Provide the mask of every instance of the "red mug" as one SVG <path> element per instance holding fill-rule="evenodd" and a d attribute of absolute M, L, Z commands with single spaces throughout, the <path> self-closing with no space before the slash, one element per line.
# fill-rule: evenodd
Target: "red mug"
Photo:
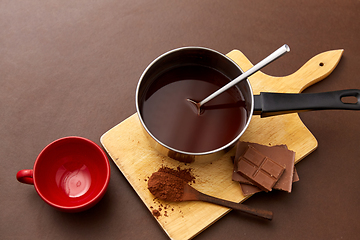
<path fill-rule="evenodd" d="M 108 186 L 110 178 L 110 165 L 107 157 L 103 150 L 98 145 L 91 141 L 81 137 L 71 136 L 56 140 L 45 147 L 38 156 L 35 162 L 33 169 L 20 170 L 17 174 L 17 179 L 19 182 L 33 185 L 39 195 L 45 202 L 59 210 L 67 212 L 78 212 L 86 210 L 95 205 L 104 195 Z"/>

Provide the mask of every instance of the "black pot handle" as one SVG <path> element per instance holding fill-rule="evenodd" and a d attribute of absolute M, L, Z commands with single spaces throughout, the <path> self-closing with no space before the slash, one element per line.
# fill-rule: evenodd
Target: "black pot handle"
<path fill-rule="evenodd" d="M 254 114 L 261 114 L 261 117 L 265 117 L 289 113 L 318 110 L 328 110 L 332 109 L 343 110 L 360 110 L 360 90 L 356 89 L 350 89 L 348 90 L 343 90 L 330 92 L 316 93 L 302 93 L 298 94 L 286 93 L 271 93 L 261 92 L 260 95 L 254 95 Z M 346 103 L 341 100 L 345 97 L 356 97 L 357 101 L 354 103 Z"/>

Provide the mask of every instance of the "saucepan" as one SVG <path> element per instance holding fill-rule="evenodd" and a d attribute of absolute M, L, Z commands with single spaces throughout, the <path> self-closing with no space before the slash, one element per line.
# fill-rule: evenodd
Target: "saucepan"
<path fill-rule="evenodd" d="M 277 115 L 305 111 L 333 109 L 346 110 L 360 110 L 360 90 L 352 89 L 329 92 L 305 94 L 272 93 L 262 92 L 258 95 L 254 95 L 250 83 L 247 79 L 240 82 L 233 87 L 204 105 L 204 113 L 200 115 L 196 114 L 196 109 L 186 99 L 190 98 L 199 101 L 244 72 L 232 59 L 225 55 L 212 49 L 201 47 L 182 47 L 165 53 L 154 60 L 144 71 L 139 80 L 136 91 L 136 105 L 137 113 L 145 133 L 152 147 L 162 154 L 185 163 L 211 161 L 218 159 L 233 147 L 246 130 L 251 120 L 253 114 L 269 117 Z M 351 97 L 358 100 L 350 103 L 341 101 L 346 97 Z"/>

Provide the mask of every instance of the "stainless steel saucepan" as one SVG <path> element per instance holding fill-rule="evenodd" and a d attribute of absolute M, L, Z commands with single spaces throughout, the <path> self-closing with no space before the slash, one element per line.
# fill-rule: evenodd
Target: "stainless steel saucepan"
<path fill-rule="evenodd" d="M 251 120 L 253 114 L 258 114 L 263 117 L 267 117 L 282 114 L 306 111 L 331 109 L 354 110 L 360 110 L 360 90 L 354 89 L 320 93 L 308 94 L 303 94 L 267 93 L 263 92 L 258 95 L 254 95 L 250 83 L 247 79 L 240 82 L 236 86 L 243 96 L 246 110 L 246 123 L 238 135 L 219 148 L 203 152 L 188 152 L 176 149 L 161 141 L 152 133 L 143 117 L 143 107 L 146 94 L 149 88 L 160 75 L 172 68 L 191 65 L 195 66 L 199 65 L 215 69 L 227 77 L 231 80 L 243 73 L 242 69 L 232 60 L 226 56 L 218 52 L 211 49 L 200 47 L 184 47 L 169 51 L 155 59 L 145 70 L 141 76 L 136 89 L 136 107 L 139 118 L 147 136 L 152 146 L 158 151 L 164 155 L 183 162 L 206 161 L 211 161 L 219 158 L 233 147 L 247 128 Z M 340 100 L 344 97 L 353 97 L 357 98 L 357 103 L 345 103 Z"/>

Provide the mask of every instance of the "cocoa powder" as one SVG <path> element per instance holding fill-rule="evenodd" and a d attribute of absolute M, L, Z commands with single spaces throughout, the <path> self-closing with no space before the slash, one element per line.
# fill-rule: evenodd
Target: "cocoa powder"
<path fill-rule="evenodd" d="M 156 198 L 167 201 L 181 201 L 184 193 L 184 187 L 186 183 L 185 181 L 171 174 L 163 172 L 154 172 L 149 179 L 148 184 L 148 188 L 149 190 Z"/>
<path fill-rule="evenodd" d="M 153 195 L 158 199 L 170 201 L 180 201 L 184 191 L 183 184 L 190 184 L 195 183 L 195 178 L 192 173 L 192 169 L 182 169 L 178 167 L 174 169 L 164 166 L 162 166 L 157 172 L 152 174 L 152 175 L 149 179 L 145 179 L 148 183 L 148 188 Z M 161 215 L 162 207 L 157 209 L 152 211 L 152 214 L 158 219 Z M 168 212 L 165 212 L 164 216 L 166 217 L 168 216 Z M 174 177 L 169 176 L 171 173 Z M 170 210 L 174 211 L 174 207 Z M 164 206 L 161 204 L 160 202 L 160 206 Z M 167 209 L 166 205 L 164 208 Z"/>
<path fill-rule="evenodd" d="M 152 209 L 152 214 L 156 217 L 157 217 L 161 216 L 160 212 L 158 210 L 154 209 L 153 211 Z"/>
<path fill-rule="evenodd" d="M 195 183 L 195 178 L 192 174 L 191 169 L 182 169 L 179 167 L 176 168 L 178 169 L 172 169 L 168 167 L 164 166 L 163 166 L 156 172 L 162 172 L 171 174 L 177 177 L 182 179 L 183 180 L 187 183 Z"/>

